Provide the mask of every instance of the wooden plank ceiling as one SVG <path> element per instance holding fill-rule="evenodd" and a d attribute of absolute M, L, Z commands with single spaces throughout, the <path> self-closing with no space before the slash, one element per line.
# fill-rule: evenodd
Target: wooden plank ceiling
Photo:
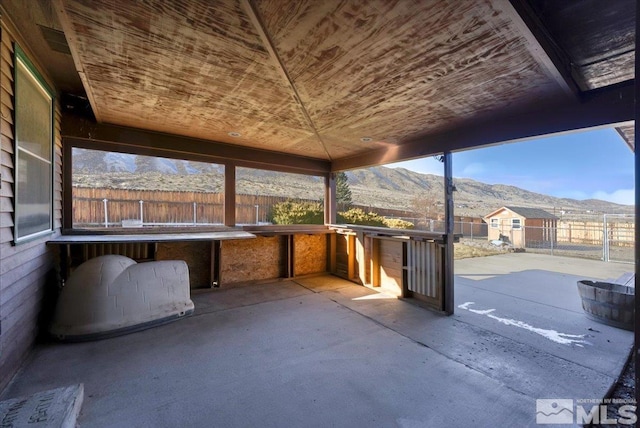
<path fill-rule="evenodd" d="M 262 157 L 258 148 L 289 156 L 288 167 L 308 159 L 327 163 L 333 169 L 358 167 L 480 145 L 588 126 L 615 124 L 628 143 L 633 134 L 632 98 L 629 83 L 634 74 L 635 0 L 432 0 L 428 1 L 406 0 L 155 0 L 131 1 L 97 0 L 31 0 L 0 0 L 0 4 L 15 24 L 62 92 L 87 98 L 98 122 L 175 135 L 175 145 L 188 146 L 179 137 L 192 137 L 188 150 L 212 143 L 201 151 L 210 155 L 229 144 L 246 149 L 252 158 Z"/>
<path fill-rule="evenodd" d="M 103 122 L 329 160 L 346 157 L 410 140 L 418 135 L 452 129 L 470 120 L 567 95 L 555 77 L 531 52 L 531 45 L 522 32 L 507 1 L 417 1 L 403 0 L 303 1 L 269 0 L 252 3 L 230 0 L 116 2 L 103 0 L 59 0 L 59 15 L 96 118 Z"/>
<path fill-rule="evenodd" d="M 573 77 L 583 91 L 595 89 L 629 80 L 634 79 L 635 27 L 634 0 L 603 1 L 599 0 L 532 0 L 530 4 L 550 35 L 557 44 L 556 48 L 566 57 L 567 64 Z"/>

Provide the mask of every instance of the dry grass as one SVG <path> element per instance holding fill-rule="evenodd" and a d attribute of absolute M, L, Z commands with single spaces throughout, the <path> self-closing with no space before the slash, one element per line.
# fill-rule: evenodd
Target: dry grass
<path fill-rule="evenodd" d="M 484 248 L 466 245 L 461 243 L 455 243 L 454 246 L 454 259 L 460 259 L 476 257 L 483 257 L 492 255 L 501 254 L 501 251 Z"/>

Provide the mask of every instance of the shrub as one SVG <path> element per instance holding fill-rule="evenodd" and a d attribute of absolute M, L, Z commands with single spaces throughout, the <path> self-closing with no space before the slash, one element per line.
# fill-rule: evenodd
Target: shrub
<path fill-rule="evenodd" d="M 339 212 L 337 215 L 337 219 L 338 223 L 344 223 L 357 225 L 361 225 L 381 227 L 385 227 L 384 218 L 376 213 L 371 212 L 365 213 L 362 209 L 358 208 L 353 208 L 345 212 Z"/>
<path fill-rule="evenodd" d="M 414 224 L 408 221 L 402 220 L 403 219 L 389 218 L 384 218 L 383 220 L 386 227 L 397 229 L 412 229 L 414 228 Z"/>
<path fill-rule="evenodd" d="M 319 202 L 305 202 L 285 201 L 274 205 L 271 210 L 270 217 L 270 221 L 274 224 L 324 224 L 324 212 L 323 205 Z"/>
<path fill-rule="evenodd" d="M 324 210 L 322 202 L 303 202 L 287 201 L 273 205 L 270 215 L 270 221 L 274 224 L 324 224 Z M 349 224 L 400 229 L 413 229 L 414 225 L 413 223 L 399 219 L 385 218 L 374 212 L 366 212 L 359 208 L 352 208 L 347 211 L 337 213 L 337 222 Z"/>

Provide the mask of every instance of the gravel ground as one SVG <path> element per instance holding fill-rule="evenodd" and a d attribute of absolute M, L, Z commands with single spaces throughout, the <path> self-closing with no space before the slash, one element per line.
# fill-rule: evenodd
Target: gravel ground
<path fill-rule="evenodd" d="M 630 357 L 618 380 L 612 389 L 611 394 L 604 398 L 607 405 L 607 419 L 617 419 L 619 415 L 618 411 L 621 406 L 629 404 L 635 405 L 635 359 Z M 589 424 L 588 427 L 612 427 L 621 428 L 625 427 L 636 426 L 636 423 L 630 424 L 629 423 L 623 424 L 620 423 L 616 424 L 607 423 L 605 424 L 599 423 L 597 424 Z M 625 422 L 631 422 L 626 419 Z"/>

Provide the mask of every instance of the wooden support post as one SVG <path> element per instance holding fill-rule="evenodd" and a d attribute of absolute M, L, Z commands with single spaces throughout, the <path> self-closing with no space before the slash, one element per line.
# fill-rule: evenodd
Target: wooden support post
<path fill-rule="evenodd" d="M 380 276 L 380 242 L 377 238 L 371 237 L 371 248 L 370 271 L 370 285 L 373 287 L 378 287 L 381 285 Z"/>
<path fill-rule="evenodd" d="M 454 248 L 453 244 L 454 236 L 454 207 L 453 194 L 454 188 L 452 174 L 452 156 L 451 152 L 444 152 L 444 159 L 445 217 L 446 238 L 445 236 L 445 247 L 444 273 L 443 308 L 444 312 L 450 315 L 454 313 L 454 261 L 453 256 Z"/>
<path fill-rule="evenodd" d="M 225 165 L 225 173 L 224 216 L 224 224 L 231 227 L 235 226 L 236 222 L 236 168 L 235 164 L 229 163 Z"/>
<path fill-rule="evenodd" d="M 287 278 L 291 278 L 295 277 L 295 247 L 294 234 L 289 234 L 291 235 L 286 235 L 287 243 L 287 257 L 288 267 Z"/>
<path fill-rule="evenodd" d="M 327 258 L 328 262 L 328 271 L 333 274 L 337 273 L 336 260 L 336 245 L 337 234 L 335 233 L 327 234 L 328 244 Z"/>
<path fill-rule="evenodd" d="M 635 106 L 634 117 L 635 121 L 634 138 L 635 181 L 635 224 L 638 225 L 640 217 L 640 154 L 638 151 L 638 144 L 640 141 L 640 104 L 640 56 L 636 51 L 635 60 L 635 77 L 634 82 Z M 640 299 L 635 298 L 635 326 L 634 330 L 635 336 L 634 345 L 635 371 L 635 395 L 636 403 L 640 401 L 640 388 L 637 387 L 640 383 L 640 347 L 640 315 Z M 640 261 L 640 233 L 635 232 L 635 271 L 637 274 Z M 639 47 L 640 41 L 640 6 L 636 3 L 636 16 L 635 45 Z M 636 274 L 635 285 L 637 291 L 639 284 L 638 277 Z"/>
<path fill-rule="evenodd" d="M 366 284 L 366 263 L 365 240 L 365 236 L 363 231 L 357 231 L 355 238 L 355 256 L 357 268 L 357 278 L 360 284 Z"/>
<path fill-rule="evenodd" d="M 73 147 L 69 144 L 66 145 L 63 138 L 62 181 L 62 197 L 63 201 L 62 216 L 63 229 L 72 229 L 73 225 L 73 197 L 72 174 L 72 151 Z"/>
<path fill-rule="evenodd" d="M 356 239 L 355 235 L 348 235 L 347 247 L 348 257 L 348 273 L 347 275 L 349 280 L 353 280 L 356 275 L 355 269 L 356 263 Z"/>
<path fill-rule="evenodd" d="M 220 287 L 221 283 L 221 251 L 222 242 L 218 240 L 212 240 L 211 243 L 211 263 L 210 282 L 209 286 L 212 288 L 216 288 Z"/>
<path fill-rule="evenodd" d="M 409 242 L 403 242 L 402 247 L 402 283 L 401 296 L 399 297 L 405 298 L 412 297 L 412 293 L 409 289 L 409 275 L 408 270 L 409 268 L 408 251 Z"/>
<path fill-rule="evenodd" d="M 336 224 L 337 212 L 336 185 L 336 173 L 330 173 L 325 176 L 325 189 L 324 212 L 324 220 L 325 224 Z"/>

